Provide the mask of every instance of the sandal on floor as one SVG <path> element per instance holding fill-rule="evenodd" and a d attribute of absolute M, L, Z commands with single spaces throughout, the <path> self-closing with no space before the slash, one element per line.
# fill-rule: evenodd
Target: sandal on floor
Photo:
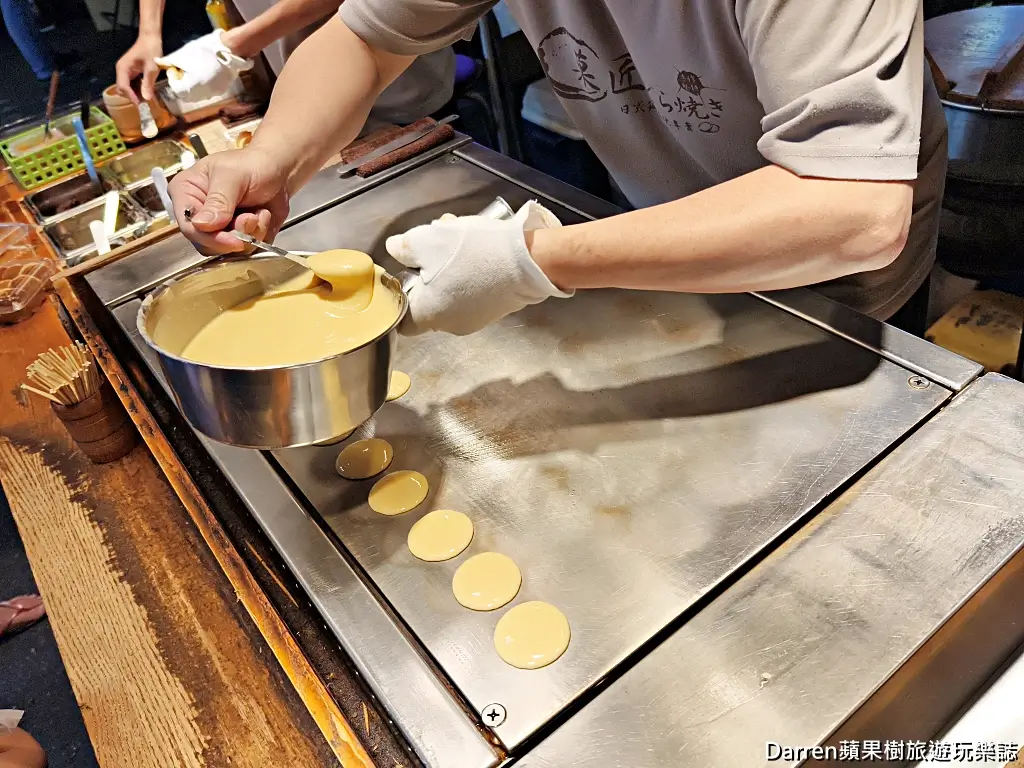
<path fill-rule="evenodd" d="M 38 595 L 22 595 L 0 603 L 0 639 L 24 629 L 40 620 L 45 614 L 45 608 L 41 599 Z"/>

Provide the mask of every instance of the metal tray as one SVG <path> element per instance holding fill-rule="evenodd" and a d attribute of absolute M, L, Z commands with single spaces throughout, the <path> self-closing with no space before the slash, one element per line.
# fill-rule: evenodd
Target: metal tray
<path fill-rule="evenodd" d="M 253 514 L 421 762 L 433 768 L 489 768 L 502 759 L 486 745 L 498 742 L 516 758 L 602 703 L 601 688 L 705 612 L 707 602 L 783 538 L 889 447 L 975 375 L 943 386 L 946 376 L 920 382 L 914 374 L 947 367 L 949 355 L 804 291 L 773 297 L 584 292 L 571 301 L 549 301 L 466 338 L 434 334 L 402 340 L 397 367 L 413 376 L 413 388 L 353 435 L 377 434 L 393 442 L 396 468 L 411 467 L 428 473 L 433 495 L 422 507 L 396 519 L 376 516 L 364 504 L 371 482 L 349 483 L 333 471 L 339 446 L 262 453 L 199 440 Z M 806 603 L 799 585 L 783 577 L 762 611 L 779 611 L 796 633 L 758 645 L 760 630 L 727 638 L 736 625 L 695 634 L 711 638 L 711 682 L 694 685 L 687 651 L 659 668 L 661 688 L 631 692 L 640 705 L 629 716 L 638 754 L 603 764 L 649 766 L 680 763 L 678 750 L 657 761 L 649 757 L 674 736 L 702 749 L 726 719 L 769 712 L 768 726 L 814 699 L 814 717 L 843 718 L 848 710 L 806 695 L 827 668 L 825 695 L 854 680 L 862 700 L 894 663 L 889 626 L 866 613 L 879 639 L 864 645 L 865 623 L 850 620 L 849 601 L 878 595 L 875 574 L 849 570 L 856 577 L 839 599 Z M 388 236 L 445 213 L 470 213 L 498 193 L 515 206 L 540 196 L 567 225 L 601 212 L 598 202 L 478 147 L 469 147 L 354 190 L 327 171 L 305 188 L 278 243 L 290 248 L 336 248 L 341 230 L 347 246 L 370 251 L 387 269 L 397 269 L 383 247 Z M 451 573 L 466 557 L 489 547 L 508 554 L 524 568 L 522 599 L 548 599 L 567 613 L 575 640 L 564 657 L 550 667 L 530 672 L 508 668 L 494 655 L 491 634 L 500 613 L 476 615 L 453 603 Z M 162 372 L 135 328 L 139 300 L 129 298 L 201 259 L 179 234 L 85 277 L 111 307 L 119 324 L 159 380 Z M 405 541 L 410 526 L 430 508 L 449 505 L 465 510 L 478 526 L 470 550 L 447 564 L 425 565 L 409 555 Z M 862 651 L 856 662 L 774 667 L 767 678 L 750 648 L 724 656 L 718 650 L 744 640 L 761 654 L 787 655 L 790 648 L 823 646 L 834 639 Z M 630 738 L 603 721 L 576 731 L 568 746 L 594 753 L 589 741 Z M 857 562 L 906 578 L 900 563 L 924 539 L 918 538 L 887 556 Z M 777 689 L 792 692 L 768 711 L 757 701 Z M 700 709 L 702 691 L 717 693 L 723 711 Z M 670 706 L 674 696 L 695 723 L 683 729 Z M 572 749 L 542 765 L 580 765 Z M 845 533 L 855 554 L 888 538 L 864 542 Z M 794 546 L 819 562 L 820 553 L 799 537 Z M 495 703 L 508 713 L 500 723 L 489 719 Z M 740 698 L 733 677 L 755 689 Z M 623 698 L 619 684 L 609 715 Z"/>
<path fill-rule="evenodd" d="M 103 192 L 97 192 L 87 173 L 82 173 L 26 196 L 25 202 L 38 222 L 45 225 L 66 217 L 98 201 L 105 192 L 119 188 L 113 179 L 102 172 L 100 176 Z"/>
<path fill-rule="evenodd" d="M 181 169 L 181 154 L 186 148 L 181 144 L 172 140 L 162 140 L 146 145 L 105 163 L 102 168 L 113 177 L 124 188 L 131 190 L 151 183 L 151 172 L 154 167 L 161 167 L 169 177 Z"/>
<path fill-rule="evenodd" d="M 417 469 L 429 479 L 431 494 L 421 507 L 396 519 L 377 515 L 365 503 L 371 482 L 346 482 L 333 470 L 339 447 L 299 448 L 272 452 L 279 465 L 482 720 L 489 705 L 500 704 L 508 714 L 493 731 L 514 751 L 598 683 L 692 612 L 700 600 L 813 512 L 816 506 L 946 400 L 950 393 L 935 385 L 920 391 L 908 384 L 908 370 L 747 295 L 704 297 L 654 292 L 584 291 L 570 301 L 554 300 L 527 309 L 468 337 L 429 334 L 402 339 L 395 367 L 412 376 L 413 390 L 383 408 L 351 438 L 377 435 L 394 445 L 392 470 Z M 460 214 L 479 189 L 520 204 L 523 193 L 470 163 L 437 160 L 285 229 L 277 242 L 291 249 L 322 248 L 344 232 L 346 246 L 371 252 L 385 268 L 396 269 L 383 248 L 388 236 L 449 211 Z M 526 672 L 507 666 L 493 650 L 494 624 L 506 609 L 479 615 L 458 606 L 450 591 L 454 571 L 468 557 L 489 549 L 509 555 L 523 570 L 523 586 L 516 602 L 545 599 L 565 612 L 575 639 L 562 659 L 544 669 Z M 412 557 L 405 542 L 410 528 L 427 510 L 458 509 L 472 517 L 477 533 L 467 552 L 450 562 L 428 566 Z M 561 208 L 555 212 L 567 224 L 573 219 Z M 293 553 L 301 540 L 284 543 Z"/>
<path fill-rule="evenodd" d="M 55 248 L 64 258 L 69 266 L 81 262 L 96 252 L 89 226 L 92 221 L 101 220 L 103 215 L 103 200 L 97 201 L 59 219 L 43 228 L 53 243 Z M 120 203 L 114 236 L 110 238 L 112 247 L 117 247 L 143 234 L 149 228 L 149 221 L 143 211 L 126 194 L 120 193 Z"/>

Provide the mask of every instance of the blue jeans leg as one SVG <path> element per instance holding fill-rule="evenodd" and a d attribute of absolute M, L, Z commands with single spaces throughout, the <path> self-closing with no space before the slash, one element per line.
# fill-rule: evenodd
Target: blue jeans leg
<path fill-rule="evenodd" d="M 5 25 L 12 39 L 23 57 L 30 66 L 38 79 L 45 79 L 49 77 L 55 66 L 52 53 L 39 32 L 37 21 L 29 0 L 0 0 L 0 7 Z"/>

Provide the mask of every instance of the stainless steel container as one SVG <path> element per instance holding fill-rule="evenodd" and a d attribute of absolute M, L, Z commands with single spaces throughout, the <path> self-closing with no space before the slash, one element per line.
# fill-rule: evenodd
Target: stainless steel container
<path fill-rule="evenodd" d="M 1005 185 L 1024 185 L 1024 153 L 1021 148 L 1024 137 L 1024 112 L 1017 110 L 994 109 L 943 101 L 943 105 L 948 127 L 948 173 L 953 177 L 969 181 Z"/>
<path fill-rule="evenodd" d="M 58 217 L 44 227 L 44 231 L 50 238 L 58 252 L 63 256 L 68 265 L 79 263 L 95 255 L 96 249 L 89 226 L 92 221 L 103 220 L 104 201 L 100 199 Z M 115 233 L 110 239 L 111 247 L 117 247 L 144 234 L 148 227 L 149 223 L 144 213 L 128 196 L 122 193 L 115 226 Z"/>
<path fill-rule="evenodd" d="M 169 140 L 163 140 L 146 145 L 103 164 L 103 170 L 108 173 L 121 185 L 127 189 L 133 189 L 150 183 L 152 168 L 161 167 L 169 177 L 181 169 L 181 154 L 186 148 L 177 142 Z"/>
<path fill-rule="evenodd" d="M 238 446 L 267 449 L 301 446 L 335 439 L 369 419 L 385 403 L 397 341 L 397 328 L 407 309 L 407 299 L 396 279 L 386 274 L 383 284 L 400 298 L 400 313 L 394 324 L 380 337 L 352 351 L 296 366 L 252 368 L 231 368 L 201 364 L 181 357 L 182 350 L 207 323 L 225 310 L 265 293 L 268 289 L 301 274 L 301 267 L 286 259 L 269 253 L 250 257 L 232 257 L 163 284 L 146 298 L 138 313 L 138 331 L 159 357 L 160 365 L 182 412 L 193 427 L 211 439 Z"/>
<path fill-rule="evenodd" d="M 100 175 L 103 191 L 98 191 L 87 174 L 82 173 L 26 196 L 25 201 L 37 221 L 45 225 L 87 206 L 102 197 L 104 193 L 115 188 L 113 181 L 105 174 Z"/>
<path fill-rule="evenodd" d="M 153 183 L 149 182 L 138 186 L 132 189 L 129 193 L 132 198 L 148 215 L 154 219 L 170 219 L 163 205 L 163 203 Z M 169 182 L 173 176 L 168 178 Z"/>
<path fill-rule="evenodd" d="M 201 364 L 180 355 L 199 331 L 217 315 L 301 274 L 301 266 L 274 254 L 258 254 L 252 257 L 233 256 L 166 282 L 146 297 L 139 310 L 137 324 L 140 335 L 158 356 L 161 368 L 183 414 L 195 429 L 214 440 L 237 446 L 267 450 L 332 443 L 370 418 L 386 401 L 400 323 L 409 307 L 404 288 L 413 273 L 405 271 L 398 278 L 385 274 L 384 285 L 399 297 L 400 309 L 396 322 L 377 339 L 351 351 L 301 365 L 254 368 L 231 368 Z M 478 215 L 501 220 L 515 214 L 504 198 L 498 197 Z"/>

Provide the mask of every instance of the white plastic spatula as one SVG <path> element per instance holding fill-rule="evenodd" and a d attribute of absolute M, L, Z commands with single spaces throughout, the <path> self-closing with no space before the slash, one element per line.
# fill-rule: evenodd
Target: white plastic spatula
<path fill-rule="evenodd" d="M 154 167 L 151 171 L 151 178 L 163 206 L 169 217 L 172 224 L 177 224 L 173 208 L 173 204 L 169 196 L 168 187 L 168 182 L 165 171 L 162 167 Z"/>
<path fill-rule="evenodd" d="M 119 193 L 116 191 L 109 191 L 104 196 L 103 228 L 105 235 L 108 240 L 115 234 L 116 230 L 117 216 L 120 203 Z"/>
<path fill-rule="evenodd" d="M 158 127 L 154 119 L 151 108 L 148 103 L 143 101 L 139 103 L 138 108 L 142 135 L 148 139 L 152 139 L 158 135 Z"/>
<path fill-rule="evenodd" d="M 91 234 L 99 255 L 103 255 L 110 252 L 111 248 L 109 240 L 105 233 L 103 221 L 99 220 L 94 220 L 90 222 L 89 227 Z"/>

